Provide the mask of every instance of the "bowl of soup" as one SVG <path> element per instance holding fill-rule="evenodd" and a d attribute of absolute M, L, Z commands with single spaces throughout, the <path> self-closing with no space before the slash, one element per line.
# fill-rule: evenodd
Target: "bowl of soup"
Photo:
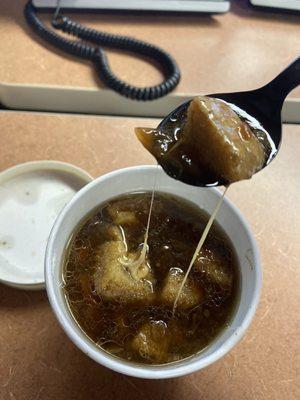
<path fill-rule="evenodd" d="M 200 238 L 210 217 L 221 197 L 221 192 L 214 188 L 202 188 L 190 186 L 168 177 L 159 166 L 138 166 L 115 171 L 98 178 L 79 191 L 57 218 L 49 238 L 45 260 L 46 287 L 50 303 L 58 320 L 68 336 L 83 352 L 100 364 L 118 372 L 137 377 L 153 379 L 176 377 L 197 371 L 216 361 L 228 352 L 241 338 L 250 324 L 258 304 L 262 278 L 258 248 L 247 223 L 238 209 L 226 197 L 186 280 L 185 274 Z M 149 226 L 146 258 L 141 262 L 136 262 L 144 239 L 147 224 Z M 149 209 L 152 201 L 152 213 L 149 221 Z"/>

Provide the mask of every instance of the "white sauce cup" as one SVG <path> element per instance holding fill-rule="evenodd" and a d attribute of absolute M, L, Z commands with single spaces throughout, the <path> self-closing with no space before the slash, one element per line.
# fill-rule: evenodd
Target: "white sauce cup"
<path fill-rule="evenodd" d="M 233 316 L 230 325 L 224 329 L 210 345 L 200 352 L 183 360 L 172 363 L 160 365 L 145 365 L 126 361 L 109 354 L 94 344 L 82 331 L 72 316 L 65 299 L 62 287 L 62 272 L 65 250 L 71 236 L 78 225 L 87 214 L 101 204 L 112 198 L 131 192 L 152 190 L 154 177 L 157 170 L 157 190 L 179 196 L 194 203 L 211 215 L 221 194 L 216 188 L 199 188 L 186 185 L 167 176 L 161 169 L 154 166 L 139 166 L 114 171 L 98 178 L 81 189 L 65 207 L 57 218 L 49 238 L 45 259 L 45 272 L 47 293 L 52 307 L 58 320 L 68 336 L 84 353 L 100 364 L 120 373 L 141 378 L 158 379 L 177 377 L 195 372 L 213 363 L 226 354 L 242 337 L 249 325 L 254 315 L 259 299 L 262 277 L 258 248 L 253 236 L 245 219 L 238 210 L 226 197 L 217 216 L 217 220 L 229 237 L 237 254 L 240 271 L 240 296 Z"/>

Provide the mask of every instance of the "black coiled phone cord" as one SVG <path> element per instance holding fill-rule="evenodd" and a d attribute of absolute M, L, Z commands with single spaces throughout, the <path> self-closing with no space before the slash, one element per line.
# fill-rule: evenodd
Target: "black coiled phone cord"
<path fill-rule="evenodd" d="M 168 53 L 158 47 L 143 41 L 126 36 L 110 34 L 85 27 L 71 20 L 67 17 L 59 15 L 52 20 L 52 26 L 76 37 L 82 40 L 70 40 L 59 35 L 54 31 L 45 26 L 37 16 L 36 10 L 30 0 L 25 7 L 24 14 L 28 23 L 37 34 L 47 42 L 63 51 L 75 56 L 90 60 L 94 63 L 99 73 L 100 80 L 107 86 L 121 95 L 136 100 L 143 100 L 141 101 L 153 100 L 164 96 L 173 90 L 177 85 L 180 79 L 180 71 L 176 62 Z M 151 58 L 162 66 L 165 77 L 165 81 L 159 85 L 142 88 L 133 86 L 118 78 L 111 70 L 104 50 L 99 46 L 103 46 L 128 51 Z M 87 41 L 93 43 L 97 46 L 87 45 Z"/>

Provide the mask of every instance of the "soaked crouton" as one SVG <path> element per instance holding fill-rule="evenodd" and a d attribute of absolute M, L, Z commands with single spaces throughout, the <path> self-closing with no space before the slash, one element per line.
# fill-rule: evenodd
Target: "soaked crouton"
<path fill-rule="evenodd" d="M 124 267 L 120 262 L 120 258 L 125 255 L 125 248 L 123 242 L 119 241 L 109 241 L 99 246 L 96 255 L 97 270 L 94 276 L 94 282 L 95 288 L 98 294 L 107 300 L 118 300 L 130 303 L 141 300 L 146 301 L 151 301 L 153 297 L 153 284 L 154 280 L 150 268 L 146 269 L 143 265 L 143 279 L 135 279 L 130 272 L 130 268 Z"/>
<path fill-rule="evenodd" d="M 184 273 L 177 268 L 171 268 L 165 280 L 164 285 L 161 292 L 161 299 L 165 304 L 169 306 L 173 306 L 181 284 L 184 278 Z M 192 308 L 198 305 L 203 302 L 204 296 L 204 292 L 202 288 L 194 282 L 188 279 L 183 288 L 177 303 L 177 308 L 181 309 L 185 309 Z"/>
<path fill-rule="evenodd" d="M 114 219 L 114 223 L 118 225 L 133 225 L 137 223 L 138 221 L 136 216 L 134 212 L 128 211 L 119 211 Z"/>
<path fill-rule="evenodd" d="M 230 266 L 223 256 L 217 252 L 213 252 L 207 248 L 204 247 L 201 251 L 193 266 L 194 271 L 203 275 L 211 282 L 218 285 L 223 289 L 230 289 L 232 285 L 233 278 L 232 273 Z"/>
<path fill-rule="evenodd" d="M 125 260 L 125 264 L 122 262 L 123 267 L 125 265 L 128 271 L 133 279 L 138 281 L 139 280 L 145 279 L 149 276 L 150 267 L 146 260 L 137 263 L 136 261 L 139 257 L 137 254 L 133 253 L 128 253 Z"/>
<path fill-rule="evenodd" d="M 218 99 L 204 96 L 200 96 L 193 99 L 188 108 L 188 117 L 186 126 L 184 132 L 184 142 L 191 145 L 199 155 L 204 166 L 208 166 L 216 175 L 221 177 L 228 182 L 232 182 L 249 178 L 262 167 L 265 158 L 264 149 L 261 143 L 257 139 L 250 126 L 239 117 L 228 104 Z"/>
<path fill-rule="evenodd" d="M 96 237 L 101 239 L 101 241 L 112 241 L 110 240 L 118 241 L 122 241 L 122 235 L 120 227 L 116 225 L 111 225 L 113 224 L 103 221 L 101 221 L 94 229 L 94 230 Z"/>
<path fill-rule="evenodd" d="M 115 225 L 110 225 L 107 229 L 107 234 L 111 240 L 118 241 L 122 241 L 122 235 L 119 227 Z"/>
<path fill-rule="evenodd" d="M 108 213 L 112 219 L 113 223 L 117 225 L 133 225 L 139 222 L 134 211 L 121 211 L 119 208 L 119 204 L 117 203 L 108 207 Z"/>
<path fill-rule="evenodd" d="M 143 325 L 138 332 L 131 342 L 131 346 L 134 352 L 138 353 L 142 358 L 157 362 L 161 362 L 165 357 L 169 347 L 171 339 L 167 326 L 163 321 L 152 321 Z"/>

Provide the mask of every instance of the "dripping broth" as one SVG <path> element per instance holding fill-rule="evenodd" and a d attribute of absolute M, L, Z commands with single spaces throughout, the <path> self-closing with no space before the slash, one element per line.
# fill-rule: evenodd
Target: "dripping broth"
<path fill-rule="evenodd" d="M 129 361 L 146 364 L 160 364 L 172 362 L 191 356 L 207 347 L 230 322 L 239 296 L 239 273 L 237 259 L 231 242 L 221 227 L 215 221 L 205 242 L 204 247 L 194 265 L 189 277 L 191 284 L 200 294 L 201 301 L 189 307 L 178 307 L 172 316 L 172 304 L 161 295 L 165 292 L 167 279 L 172 271 L 185 273 L 209 218 L 208 214 L 192 203 L 176 196 L 159 192 L 155 192 L 148 242 L 149 248 L 147 259 L 152 278 L 150 295 L 128 301 L 127 297 L 120 294 L 109 299 L 96 290 L 95 278 L 102 267 L 99 257 L 99 250 L 116 239 L 115 234 L 111 227 L 121 230 L 122 240 L 126 240 L 127 252 L 136 252 L 143 243 L 152 192 L 145 192 L 123 195 L 100 205 L 84 219 L 72 237 L 67 247 L 63 270 L 63 276 L 65 297 L 74 318 L 82 330 L 97 346 L 118 357 Z M 112 214 L 112 209 L 117 217 L 117 221 Z M 187 295 L 187 304 L 191 301 Z"/>

